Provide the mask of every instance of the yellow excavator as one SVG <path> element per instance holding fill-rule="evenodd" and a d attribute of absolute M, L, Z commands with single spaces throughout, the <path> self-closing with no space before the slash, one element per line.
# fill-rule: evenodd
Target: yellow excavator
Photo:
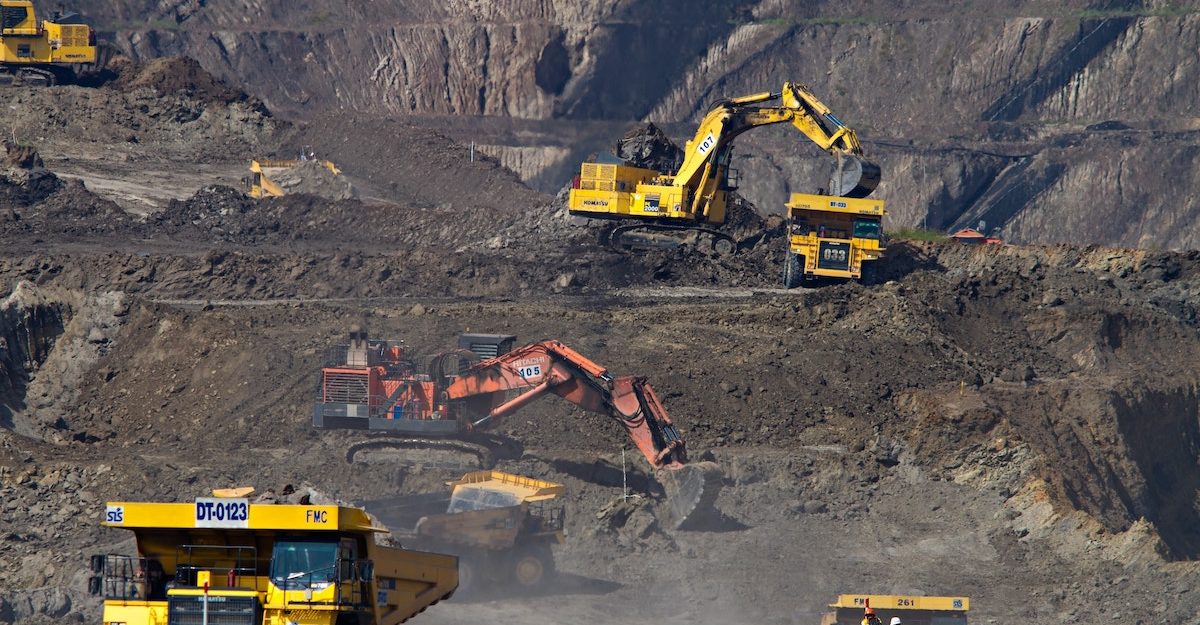
<path fill-rule="evenodd" d="M 97 45 L 96 32 L 75 13 L 57 11 L 48 19 L 38 20 L 33 4 L 28 0 L 0 0 L 0 84 L 21 84 L 35 86 L 46 86 L 74 83 L 79 75 L 96 71 L 102 68 L 111 52 L 111 47 Z"/>
<path fill-rule="evenodd" d="M 693 138 L 685 144 L 683 162 L 674 174 L 613 163 L 585 162 L 568 196 L 570 214 L 591 218 L 631 220 L 612 229 L 607 242 L 618 247 L 671 247 L 688 244 L 723 255 L 736 251 L 734 237 L 716 228 L 725 222 L 728 192 L 736 188 L 730 168 L 732 142 L 739 134 L 756 127 L 787 122 L 835 158 L 833 170 L 826 194 L 848 198 L 866 198 L 880 182 L 880 167 L 865 159 L 856 132 L 840 121 L 805 85 L 786 81 L 780 93 L 763 92 L 719 101 L 707 112 Z"/>

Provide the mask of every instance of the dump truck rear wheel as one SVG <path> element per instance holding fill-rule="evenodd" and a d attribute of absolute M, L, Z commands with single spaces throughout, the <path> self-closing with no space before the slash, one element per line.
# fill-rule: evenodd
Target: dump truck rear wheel
<path fill-rule="evenodd" d="M 470 598 L 474 591 L 480 573 L 478 563 L 472 558 L 460 556 L 458 566 L 458 586 L 456 590 L 456 595 L 461 598 Z"/>

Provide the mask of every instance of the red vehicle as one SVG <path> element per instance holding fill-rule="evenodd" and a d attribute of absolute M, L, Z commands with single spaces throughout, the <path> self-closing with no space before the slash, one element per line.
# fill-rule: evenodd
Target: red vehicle
<path fill-rule="evenodd" d="M 422 372 L 400 342 L 372 340 L 363 332 L 352 332 L 340 362 L 336 359 L 323 367 L 319 395 L 314 412 L 314 425 L 319 428 L 349 428 L 419 436 L 454 436 L 487 429 L 532 401 L 551 392 L 593 413 L 608 414 L 621 424 L 652 467 L 680 467 L 687 461 L 684 442 L 652 387 L 641 377 L 611 375 L 608 370 L 556 340 L 544 341 L 509 350 L 515 337 L 504 335 L 462 335 L 459 349 L 436 354 Z"/>
<path fill-rule="evenodd" d="M 994 232 L 991 236 L 985 235 L 978 230 L 967 228 L 958 231 L 950 235 L 950 239 L 955 240 L 961 243 L 974 245 L 978 244 L 983 245 L 994 244 L 999 245 L 1003 245 L 1003 241 L 998 235 L 998 230 Z"/>

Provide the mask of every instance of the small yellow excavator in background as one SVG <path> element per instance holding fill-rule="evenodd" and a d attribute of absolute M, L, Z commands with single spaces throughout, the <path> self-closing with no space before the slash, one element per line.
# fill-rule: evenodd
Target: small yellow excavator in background
<path fill-rule="evenodd" d="M 591 218 L 633 220 L 612 229 L 608 243 L 620 247 L 670 247 L 689 244 L 721 254 L 734 253 L 737 241 L 715 227 L 725 223 L 728 193 L 736 188 L 730 167 L 733 140 L 743 132 L 759 126 L 788 123 L 834 157 L 834 166 L 826 193 L 839 198 L 866 198 L 880 182 L 880 167 L 865 159 L 855 131 L 841 122 L 806 86 L 787 81 L 779 93 L 765 92 L 718 101 L 704 117 L 692 139 L 686 142 L 682 165 L 672 174 L 620 164 L 585 162 L 570 191 L 568 203 L 570 214 Z M 764 103 L 779 100 L 779 104 L 765 107 Z"/>
<path fill-rule="evenodd" d="M 267 197 L 281 197 L 289 194 L 288 185 L 296 178 L 305 175 L 299 168 L 319 165 L 334 176 L 340 177 L 343 172 L 331 161 L 312 158 L 290 159 L 264 159 L 251 160 L 249 168 L 252 174 L 243 180 L 248 188 L 247 193 L 251 198 L 261 199 Z M 290 175 L 293 171 L 297 175 Z"/>
<path fill-rule="evenodd" d="M 74 83 L 80 74 L 96 71 L 104 67 L 112 48 L 97 45 L 96 32 L 75 13 L 57 12 L 49 19 L 38 20 L 31 0 L 0 0 L 0 84 L 19 84 L 42 86 Z"/>

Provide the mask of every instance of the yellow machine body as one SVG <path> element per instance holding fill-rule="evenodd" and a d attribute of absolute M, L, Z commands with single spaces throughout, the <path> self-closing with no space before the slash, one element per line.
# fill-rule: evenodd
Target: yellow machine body
<path fill-rule="evenodd" d="M 251 161 L 250 166 L 251 175 L 243 180 L 248 186 L 248 195 L 253 198 L 276 197 L 287 195 L 287 191 L 272 179 L 271 175 L 277 175 L 281 172 L 295 167 L 305 161 L 297 159 L 256 159 Z M 326 169 L 335 175 L 339 176 L 343 173 L 333 162 L 326 160 L 317 161 Z"/>
<path fill-rule="evenodd" d="M 165 625 L 169 622 L 220 625 L 333 625 L 350 622 L 372 625 L 397 625 L 451 594 L 458 586 L 457 557 L 376 545 L 375 534 L 386 529 L 375 526 L 363 510 L 342 506 L 255 504 L 242 497 L 206 497 L 187 503 L 108 502 L 103 525 L 133 531 L 138 551 L 135 557 L 111 554 L 93 556 L 90 590 L 104 596 L 104 625 Z"/>
<path fill-rule="evenodd" d="M 571 191 L 568 199 L 570 211 L 574 214 L 595 217 L 701 222 L 717 225 L 724 223 L 726 210 L 726 190 L 718 189 L 716 175 L 706 182 L 698 193 L 711 195 L 711 200 L 704 205 L 704 210 L 697 213 L 692 201 L 696 194 L 689 187 L 660 182 L 659 173 L 652 170 L 608 163 L 584 163 L 581 168 L 579 187 Z"/>
<path fill-rule="evenodd" d="M 92 29 L 86 24 L 62 24 L 49 20 L 38 20 L 32 3 L 28 0 L 0 0 L 0 63 L 20 65 L 53 64 L 84 64 L 96 62 L 97 52 Z"/>
<path fill-rule="evenodd" d="M 868 603 L 882 623 L 889 623 L 892 617 L 899 617 L 904 625 L 966 625 L 970 602 L 969 597 L 893 595 L 839 595 L 837 601 L 829 605 L 832 611 L 825 614 L 820 625 L 860 625 Z"/>
<path fill-rule="evenodd" d="M 788 221 L 788 263 L 794 263 L 803 274 L 792 276 L 791 282 L 821 277 L 832 278 L 861 279 L 864 266 L 883 257 L 886 247 L 882 237 L 882 219 L 885 214 L 884 201 L 870 198 L 852 198 L 822 195 L 793 193 L 786 205 Z M 785 283 L 789 283 L 789 276 L 785 269 Z"/>

